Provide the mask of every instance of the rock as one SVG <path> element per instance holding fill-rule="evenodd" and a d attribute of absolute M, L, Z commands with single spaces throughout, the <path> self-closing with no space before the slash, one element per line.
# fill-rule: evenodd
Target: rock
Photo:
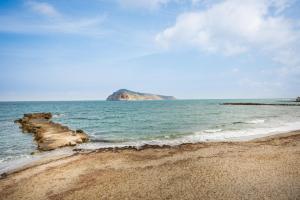
<path fill-rule="evenodd" d="M 246 106 L 244 105 L 249 106 L 247 105 L 252 106 L 300 106 L 300 104 L 295 104 L 287 103 L 289 104 L 284 104 L 280 103 L 282 104 L 265 103 L 223 103 L 220 105 L 242 105 Z"/>
<path fill-rule="evenodd" d="M 296 100 L 296 102 L 300 102 L 300 97 L 297 97 Z"/>
<path fill-rule="evenodd" d="M 66 146 L 74 146 L 77 144 L 88 141 L 88 135 L 82 130 L 76 131 L 70 130 L 67 126 L 63 126 L 60 124 L 49 121 L 52 117 L 52 113 L 30 113 L 28 114 L 24 114 L 24 117 L 15 121 L 15 123 L 18 123 L 23 132 L 33 133 L 38 145 L 38 149 L 44 151 L 52 150 L 58 148 Z"/>
<path fill-rule="evenodd" d="M 4 172 L 4 174 L 3 172 L 0 176 L 1 178 L 5 178 L 9 175 L 8 174 Z"/>
<path fill-rule="evenodd" d="M 77 128 L 76 133 L 84 133 L 84 131 L 80 129 L 78 129 Z"/>
<path fill-rule="evenodd" d="M 71 146 L 75 146 L 77 143 L 74 141 L 70 141 L 72 142 L 69 142 L 70 147 Z"/>
<path fill-rule="evenodd" d="M 23 120 L 24 118 L 29 119 L 44 119 L 48 120 L 52 118 L 52 114 L 50 113 L 27 113 L 29 114 L 24 114 Z"/>
<path fill-rule="evenodd" d="M 113 95 L 108 96 L 107 100 L 110 101 L 124 101 L 141 100 L 175 100 L 176 98 L 172 96 L 167 96 L 152 94 L 136 92 L 125 89 L 121 89 L 111 94 Z"/>

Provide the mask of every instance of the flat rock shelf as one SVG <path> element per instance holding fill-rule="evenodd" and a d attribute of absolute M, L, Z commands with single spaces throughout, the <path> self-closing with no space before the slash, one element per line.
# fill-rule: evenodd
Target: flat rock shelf
<path fill-rule="evenodd" d="M 273 103 L 275 104 L 271 103 L 224 103 L 221 105 L 247 105 L 252 106 L 250 105 L 255 106 L 300 106 L 300 104 L 277 104 Z"/>
<path fill-rule="evenodd" d="M 77 130 L 75 131 L 68 128 L 68 127 L 51 121 L 52 115 L 51 113 L 30 113 L 28 114 L 24 114 L 23 118 L 16 120 L 15 123 L 18 123 L 23 132 L 33 133 L 38 145 L 38 149 L 43 151 L 47 151 L 56 149 L 61 147 L 70 146 L 74 146 L 81 143 L 88 141 L 88 135 L 81 130 Z"/>

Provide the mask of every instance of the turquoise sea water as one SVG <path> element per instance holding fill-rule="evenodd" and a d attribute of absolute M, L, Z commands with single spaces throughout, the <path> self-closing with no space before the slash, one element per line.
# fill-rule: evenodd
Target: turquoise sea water
<path fill-rule="evenodd" d="M 22 133 L 18 127 L 14 122 L 15 119 L 21 118 L 24 113 L 39 112 L 50 112 L 54 114 L 53 120 L 68 126 L 73 129 L 82 129 L 89 134 L 91 141 L 78 147 L 90 149 L 105 147 L 131 145 L 139 146 L 145 144 L 168 144 L 173 145 L 185 142 L 237 140 L 247 139 L 274 133 L 300 129 L 300 106 L 229 106 L 221 105 L 221 103 L 228 102 L 249 102 L 272 103 L 282 103 L 283 100 L 274 99 L 272 100 L 237 100 L 186 100 L 164 101 L 132 101 L 128 102 L 88 101 L 54 102 L 0 102 L 0 172 L 3 166 L 7 167 L 7 163 L 34 157 L 29 154 L 36 150 L 36 145 L 31 135 Z"/>

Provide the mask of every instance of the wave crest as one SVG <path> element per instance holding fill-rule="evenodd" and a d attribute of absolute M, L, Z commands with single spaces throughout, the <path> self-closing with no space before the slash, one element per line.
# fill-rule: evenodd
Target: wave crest
<path fill-rule="evenodd" d="M 203 131 L 206 133 L 213 133 L 220 132 L 223 130 L 221 129 L 208 129 Z"/>

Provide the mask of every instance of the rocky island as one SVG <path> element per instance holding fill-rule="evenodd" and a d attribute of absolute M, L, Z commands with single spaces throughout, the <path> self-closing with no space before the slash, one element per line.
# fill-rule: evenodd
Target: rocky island
<path fill-rule="evenodd" d="M 51 122 L 52 114 L 50 113 L 31 113 L 27 114 L 24 114 L 23 118 L 16 120 L 15 123 L 18 123 L 23 132 L 33 133 L 38 145 L 38 149 L 44 151 L 52 150 L 58 148 L 66 146 L 74 146 L 77 144 L 82 143 L 88 141 L 88 135 L 81 130 L 77 130 L 75 131 L 71 130 L 67 127 L 57 123 Z"/>
<path fill-rule="evenodd" d="M 143 100 L 175 100 L 176 98 L 172 96 L 168 96 L 152 94 L 136 92 L 125 89 L 121 89 L 108 96 L 107 101 L 124 101 Z"/>

